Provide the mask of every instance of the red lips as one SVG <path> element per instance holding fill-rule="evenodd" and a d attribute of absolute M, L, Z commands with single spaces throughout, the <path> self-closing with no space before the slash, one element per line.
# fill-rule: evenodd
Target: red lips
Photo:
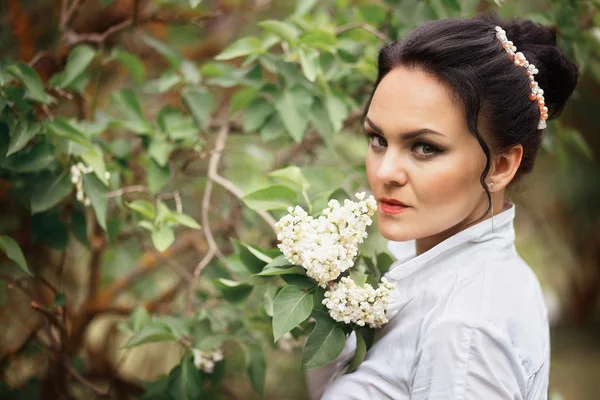
<path fill-rule="evenodd" d="M 389 198 L 380 198 L 379 200 L 380 210 L 387 214 L 397 214 L 403 212 L 410 207 L 403 203 L 398 200 Z"/>

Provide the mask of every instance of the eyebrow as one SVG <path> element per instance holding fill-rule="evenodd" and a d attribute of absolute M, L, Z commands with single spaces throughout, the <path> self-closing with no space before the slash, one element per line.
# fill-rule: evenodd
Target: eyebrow
<path fill-rule="evenodd" d="M 424 134 L 434 134 L 443 136 L 443 134 L 437 131 L 426 128 L 416 130 L 402 133 L 400 137 L 405 140 L 409 140 Z M 370 127 L 378 134 L 384 135 L 383 130 L 368 117 L 365 117 L 365 120 Z"/>

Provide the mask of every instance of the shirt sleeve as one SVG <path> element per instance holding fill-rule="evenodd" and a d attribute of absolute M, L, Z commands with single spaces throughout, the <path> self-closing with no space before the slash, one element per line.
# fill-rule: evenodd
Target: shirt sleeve
<path fill-rule="evenodd" d="M 473 323 L 457 319 L 445 318 L 436 322 L 423 336 L 420 347 L 417 352 L 411 376 L 410 400 L 477 400 L 481 399 L 492 400 L 508 399 L 515 400 L 527 399 L 527 377 L 519 357 L 507 334 L 489 323 Z"/>

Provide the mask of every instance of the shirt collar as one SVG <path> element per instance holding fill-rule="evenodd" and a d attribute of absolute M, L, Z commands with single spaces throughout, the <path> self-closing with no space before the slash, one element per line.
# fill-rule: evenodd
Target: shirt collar
<path fill-rule="evenodd" d="M 515 206 L 513 202 L 508 202 L 509 208 L 491 218 L 486 219 L 459 232 L 443 241 L 429 250 L 417 256 L 415 240 L 403 242 L 389 242 L 388 248 L 397 259 L 385 276 L 392 282 L 397 283 L 398 281 L 411 280 L 418 276 L 424 275 L 431 272 L 432 267 L 441 256 L 445 256 L 444 261 L 452 253 L 460 252 L 473 244 L 485 242 L 493 243 L 496 248 L 509 248 L 513 246 L 515 237 L 514 228 Z"/>

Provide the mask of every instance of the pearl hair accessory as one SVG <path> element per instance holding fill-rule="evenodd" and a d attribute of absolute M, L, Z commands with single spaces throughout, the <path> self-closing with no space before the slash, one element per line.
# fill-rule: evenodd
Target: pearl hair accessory
<path fill-rule="evenodd" d="M 548 118 L 548 109 L 545 105 L 545 100 L 543 95 L 544 91 L 539 86 L 533 76 L 539 72 L 534 65 L 529 63 L 522 52 L 517 52 L 517 49 L 513 42 L 508 40 L 505 32 L 500 26 L 495 26 L 496 36 L 500 41 L 503 47 L 508 54 L 509 58 L 513 61 L 515 65 L 525 67 L 530 83 L 531 92 L 528 98 L 532 101 L 536 101 L 540 110 L 540 119 L 537 128 L 540 129 L 545 129 L 547 125 L 546 121 Z"/>

